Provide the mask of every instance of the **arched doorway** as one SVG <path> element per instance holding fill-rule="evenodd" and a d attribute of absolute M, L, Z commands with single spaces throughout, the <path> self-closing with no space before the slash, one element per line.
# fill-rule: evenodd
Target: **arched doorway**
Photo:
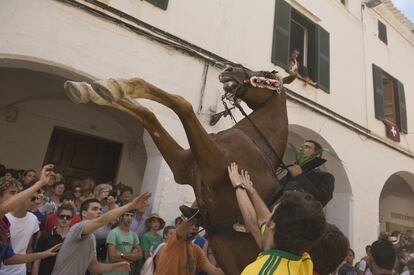
<path fill-rule="evenodd" d="M 326 163 L 320 167 L 321 170 L 331 172 L 335 178 L 335 188 L 332 200 L 328 204 L 325 209 L 327 221 L 338 226 L 349 239 L 352 240 L 352 192 L 350 183 L 343 163 L 335 156 L 336 154 L 335 150 L 324 138 L 314 131 L 308 128 L 298 125 L 289 125 L 289 129 L 288 142 L 297 148 L 306 140 L 314 140 L 319 143 L 320 143 L 323 148 L 328 150 L 333 154 L 323 153 L 323 158 L 327 159 Z M 294 162 L 294 153 L 288 145 L 284 158 L 285 163 L 289 164 Z"/>
<path fill-rule="evenodd" d="M 402 234 L 408 230 L 414 231 L 414 174 L 406 171 L 400 171 L 390 176 L 385 183 L 382 189 L 379 201 L 379 213 L 380 231 L 392 233 L 394 231 L 400 231 Z"/>
<path fill-rule="evenodd" d="M 91 76 L 80 74 L 63 67 L 21 60 L 0 59 L 0 66 L 0 137 L 0 150 L 2 154 L 0 161 L 8 167 L 25 169 L 32 168 L 39 169 L 46 159 L 47 152 L 51 145 L 51 139 L 56 129 L 65 131 L 74 136 L 76 141 L 81 137 L 90 142 L 82 149 L 82 140 L 73 146 L 70 150 L 90 150 L 89 144 L 99 143 L 98 150 L 108 151 L 108 144 L 117 144 L 120 150 L 117 154 L 118 160 L 112 161 L 111 154 L 95 155 L 103 156 L 114 170 L 113 174 L 109 173 L 114 182 L 122 182 L 133 187 L 136 192 L 140 190 L 147 160 L 145 149 L 142 138 L 144 130 L 138 123 L 125 113 L 113 109 L 91 104 L 87 105 L 74 105 L 66 96 L 63 90 L 63 82 L 68 79 L 91 81 Z M 71 155 L 69 161 L 75 163 L 76 156 Z M 77 164 L 81 163 L 85 159 L 77 157 Z M 90 163 L 97 163 L 96 158 L 90 158 Z M 89 154 L 84 152 L 83 157 Z"/>

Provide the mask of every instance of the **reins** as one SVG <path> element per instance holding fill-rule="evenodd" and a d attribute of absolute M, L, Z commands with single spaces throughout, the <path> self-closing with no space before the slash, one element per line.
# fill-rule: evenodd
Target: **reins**
<path fill-rule="evenodd" d="M 276 158 L 278 160 L 279 160 L 282 167 L 284 169 L 289 173 L 288 167 L 287 166 L 279 155 L 274 148 L 273 148 L 268 140 L 263 133 L 251 119 L 246 113 L 239 103 L 235 101 L 235 105 L 246 119 L 249 121 L 259 135 L 263 140 L 268 148 L 269 148 Z"/>

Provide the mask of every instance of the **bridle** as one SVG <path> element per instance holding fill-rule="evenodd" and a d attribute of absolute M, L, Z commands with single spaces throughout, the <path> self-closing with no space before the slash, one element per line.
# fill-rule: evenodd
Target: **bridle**
<path fill-rule="evenodd" d="M 281 94 L 283 88 L 283 84 L 281 80 L 274 78 L 274 75 L 278 72 L 276 71 L 269 72 L 265 71 L 261 71 L 262 76 L 249 76 L 247 69 L 242 66 L 239 67 L 243 71 L 245 79 L 241 80 L 237 78 L 233 79 L 237 84 L 237 88 L 234 92 L 230 92 L 226 91 L 222 97 L 222 101 L 227 100 L 233 104 L 238 103 L 246 96 L 246 94 L 251 87 L 260 88 L 264 88 L 273 91 L 267 98 L 260 103 L 254 106 L 257 108 L 264 106 L 265 104 L 272 96 Z"/>
<path fill-rule="evenodd" d="M 260 103 L 255 106 L 256 108 L 263 107 L 273 96 L 277 96 L 282 92 L 283 88 L 283 82 L 277 79 L 273 79 L 267 76 L 275 75 L 277 73 L 276 71 L 268 72 L 260 72 L 265 76 L 254 76 L 250 77 L 247 71 L 247 69 L 242 66 L 238 67 L 244 72 L 244 80 L 234 79 L 234 80 L 238 85 L 235 92 L 231 92 L 225 91 L 224 95 L 221 98 L 225 110 L 223 113 L 225 112 L 230 115 L 234 122 L 237 123 L 237 122 L 231 112 L 235 108 L 239 109 L 239 110 L 243 115 L 252 125 L 261 138 L 263 139 L 267 147 L 271 150 L 275 157 L 279 160 L 282 167 L 284 169 L 289 173 L 290 173 L 286 165 L 281 157 L 277 153 L 260 129 L 257 126 L 250 118 L 244 110 L 240 104 L 240 102 L 246 95 L 250 87 L 266 88 L 272 91 L 270 95 Z M 230 102 L 233 106 L 229 109 L 226 100 Z"/>

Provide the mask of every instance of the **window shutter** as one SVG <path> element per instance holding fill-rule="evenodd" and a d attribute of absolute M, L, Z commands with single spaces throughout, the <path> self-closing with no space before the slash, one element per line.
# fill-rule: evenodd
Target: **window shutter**
<path fill-rule="evenodd" d="M 317 45 L 316 49 L 317 51 L 317 83 L 320 88 L 329 94 L 330 86 L 330 49 L 329 38 L 330 38 L 329 34 L 326 30 L 319 26 L 317 26 L 316 31 L 317 37 L 316 41 Z"/>
<path fill-rule="evenodd" d="M 399 81 L 395 79 L 396 85 L 397 96 L 398 102 L 397 119 L 399 128 L 402 132 L 406 133 L 408 132 L 407 125 L 407 117 L 404 88 L 403 84 Z"/>
<path fill-rule="evenodd" d="M 375 113 L 375 117 L 378 119 L 382 120 L 384 117 L 384 93 L 383 80 L 383 76 L 382 69 L 377 66 L 373 64 L 373 79 L 374 93 Z"/>
<path fill-rule="evenodd" d="M 145 0 L 148 2 L 164 10 L 166 10 L 168 5 L 168 0 Z"/>
<path fill-rule="evenodd" d="M 275 10 L 274 31 L 273 37 L 272 56 L 272 63 L 276 64 L 286 69 L 288 67 L 290 51 L 290 39 L 291 17 L 291 6 L 283 0 L 276 0 Z"/>

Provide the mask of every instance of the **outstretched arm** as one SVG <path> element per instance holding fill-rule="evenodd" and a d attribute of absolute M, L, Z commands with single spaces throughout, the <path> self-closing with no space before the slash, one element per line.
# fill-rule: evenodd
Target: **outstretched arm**
<path fill-rule="evenodd" d="M 62 244 L 58 244 L 47 250 L 41 252 L 26 254 L 15 254 L 11 257 L 3 260 L 4 265 L 11 265 L 27 263 L 46 258 L 51 256 L 55 256 L 57 253 Z"/>
<path fill-rule="evenodd" d="M 101 274 L 107 272 L 119 271 L 124 272 L 129 272 L 130 270 L 130 265 L 127 261 L 113 263 L 111 264 L 105 264 L 98 262 L 96 256 L 95 256 L 88 268 L 89 271 L 94 274 Z"/>
<path fill-rule="evenodd" d="M 271 213 L 270 212 L 267 206 L 255 189 L 251 180 L 250 181 L 250 176 L 247 171 L 242 171 L 242 175 L 241 176 L 243 185 L 244 185 L 251 200 L 255 209 L 257 217 L 257 222 L 259 226 L 261 225 L 268 220 Z"/>
<path fill-rule="evenodd" d="M 236 190 L 236 195 L 237 201 L 245 223 L 247 228 L 251 233 L 259 247 L 261 247 L 261 236 L 257 220 L 256 212 L 254 207 L 242 183 L 242 179 L 238 171 L 238 167 L 236 163 L 231 163 L 228 169 L 229 177 L 231 181 L 233 186 Z"/>
<path fill-rule="evenodd" d="M 17 207 L 22 204 L 28 199 L 37 191 L 45 185 L 48 184 L 52 184 L 55 178 L 55 174 L 52 170 L 55 166 L 52 164 L 46 164 L 42 169 L 40 179 L 34 184 L 29 188 L 15 195 L 0 205 L 0 219 L 7 213 L 11 211 Z"/>
<path fill-rule="evenodd" d="M 134 209 L 143 211 L 148 205 L 148 200 L 151 196 L 150 192 L 145 192 L 137 197 L 131 202 L 123 206 L 109 211 L 104 214 L 98 218 L 91 220 L 86 222 L 81 235 L 87 235 L 92 233 L 99 228 L 115 220 L 124 213 Z"/>
<path fill-rule="evenodd" d="M 206 254 L 203 252 L 201 248 L 196 248 L 197 250 L 198 251 L 194 253 L 197 254 L 197 269 L 200 269 L 205 272 L 209 275 L 225 275 L 221 268 L 217 267 L 210 263 L 208 259 Z"/>
<path fill-rule="evenodd" d="M 222 269 L 213 265 L 209 262 L 202 267 L 202 270 L 206 272 L 209 275 L 225 275 L 225 274 Z"/>

